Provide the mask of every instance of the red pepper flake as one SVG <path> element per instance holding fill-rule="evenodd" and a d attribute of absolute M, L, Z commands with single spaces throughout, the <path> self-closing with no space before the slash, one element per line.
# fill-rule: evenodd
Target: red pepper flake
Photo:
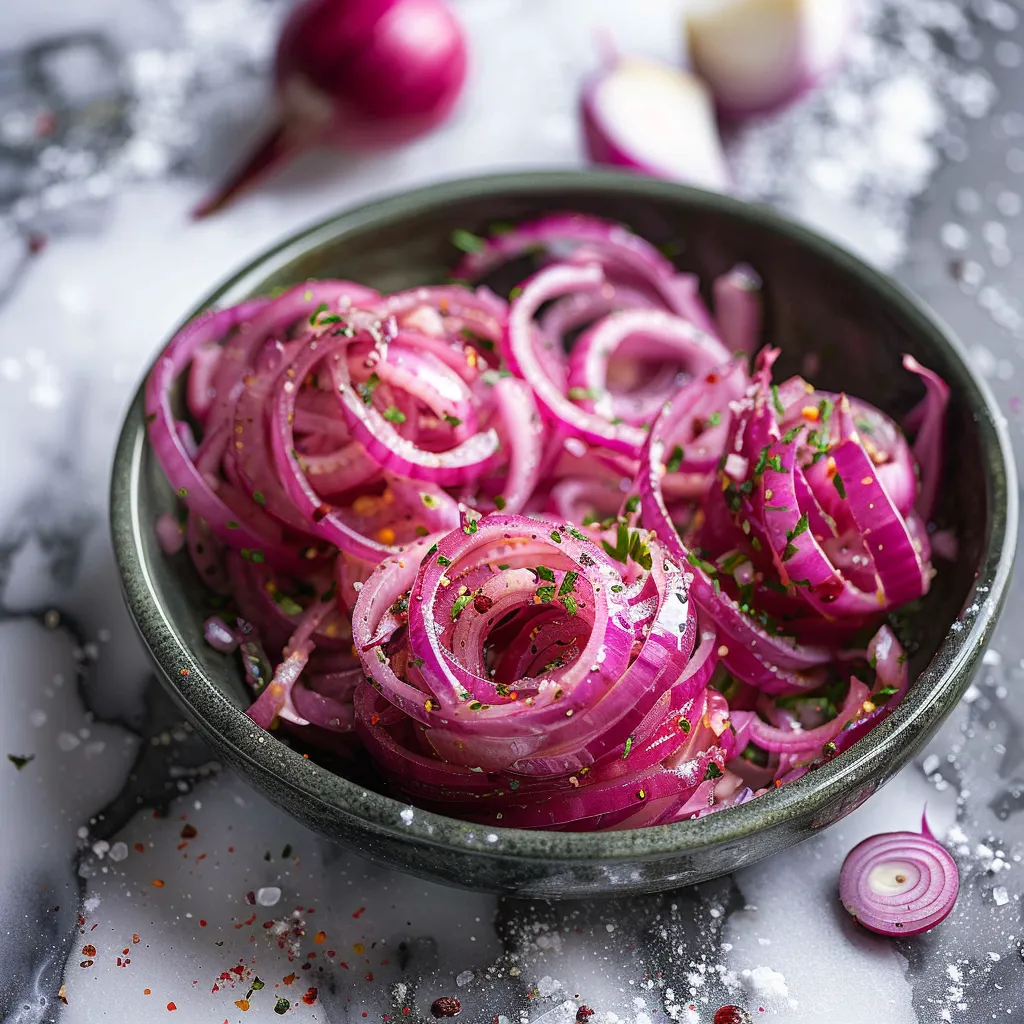
<path fill-rule="evenodd" d="M 143 989 L 144 995 L 148 995 L 147 996 L 151 994 L 151 989 L 147 988 Z"/>
<path fill-rule="evenodd" d="M 81 968 L 86 968 L 91 967 L 94 963 L 94 959 L 87 959 L 79 963 Z"/>
<path fill-rule="evenodd" d="M 254 891 L 248 891 L 245 896 L 245 902 L 249 905 L 255 905 L 256 900 Z"/>
<path fill-rule="evenodd" d="M 200 927 L 204 927 L 203 928 L 207 927 L 207 921 L 204 919 L 200 919 L 199 922 Z"/>
<path fill-rule="evenodd" d="M 175 1003 L 172 1001 L 168 1002 L 166 1007 L 168 1011 L 175 1011 L 177 1008 Z"/>
<path fill-rule="evenodd" d="M 351 916 L 356 919 L 360 918 L 367 908 L 362 907 L 355 911 Z"/>
<path fill-rule="evenodd" d="M 85 944 L 82 949 L 82 954 L 87 957 L 95 957 L 97 951 L 95 946 L 91 944 Z"/>
<path fill-rule="evenodd" d="M 154 887 L 160 888 L 164 887 L 165 883 L 162 879 L 155 879 L 151 882 Z"/>
<path fill-rule="evenodd" d="M 250 916 L 250 917 L 243 922 L 237 923 L 233 927 L 238 930 L 244 927 L 252 925 L 255 921 L 257 916 L 255 910 Z"/>
<path fill-rule="evenodd" d="M 235 1001 L 235 1005 L 242 1011 L 248 1011 L 249 1007 L 249 1001 L 243 998 Z"/>
<path fill-rule="evenodd" d="M 747 1011 L 741 1007 L 733 1004 L 721 1006 L 715 1013 L 713 1019 L 713 1024 L 751 1024 L 751 1018 Z"/>
<path fill-rule="evenodd" d="M 326 957 L 333 959 L 336 954 L 336 950 L 330 949 L 326 951 Z"/>
<path fill-rule="evenodd" d="M 42 251 L 46 246 L 48 240 L 46 235 L 32 230 L 27 236 L 26 240 L 29 253 L 35 255 Z"/>
<path fill-rule="evenodd" d="M 296 975 L 294 972 L 282 978 L 283 984 L 290 985 L 294 983 L 296 979 Z"/>
<path fill-rule="evenodd" d="M 576 1021 L 580 1024 L 584 1024 L 588 1019 L 594 1015 L 594 1011 L 585 1005 L 581 1005 L 576 1013 Z"/>
<path fill-rule="evenodd" d="M 437 999 L 431 1004 L 431 1014 L 436 1018 L 449 1018 L 458 1015 L 462 1009 L 460 1000 L 455 997 L 444 996 Z"/>
<path fill-rule="evenodd" d="M 176 850 L 180 851 L 187 847 L 188 845 L 187 841 L 183 841 L 177 845 Z"/>
<path fill-rule="evenodd" d="M 402 1010 L 403 1015 L 408 1015 L 410 1012 L 410 1008 L 408 1007 L 403 1007 Z"/>
<path fill-rule="evenodd" d="M 274 920 L 271 920 L 263 922 L 263 928 L 268 929 L 272 928 L 274 924 Z"/>
<path fill-rule="evenodd" d="M 374 980 L 374 976 L 372 972 L 367 972 L 365 976 L 365 980 L 368 981 L 372 982 Z"/>
<path fill-rule="evenodd" d="M 189 675 L 189 670 L 186 668 L 184 668 L 180 670 L 180 676 L 185 677 Z"/>
<path fill-rule="evenodd" d="M 245 970 L 244 965 L 240 964 L 232 967 L 231 971 L 236 974 L 240 977 L 243 975 Z"/>
<path fill-rule="evenodd" d="M 130 953 L 130 949 L 126 947 L 122 951 L 122 956 L 126 956 Z"/>
<path fill-rule="evenodd" d="M 140 842 L 133 843 L 134 850 L 138 853 L 143 853 L 145 849 L 144 844 Z"/>
<path fill-rule="evenodd" d="M 201 853 L 196 859 L 197 863 L 198 862 L 206 858 L 207 854 L 205 853 Z"/>
<path fill-rule="evenodd" d="M 98 926 L 98 922 L 92 925 L 90 929 L 90 932 L 95 930 Z"/>
<path fill-rule="evenodd" d="M 315 987 L 310 987 L 304 995 L 303 994 L 302 1001 L 307 1005 L 313 1005 L 317 1001 L 318 993 L 318 989 Z"/>
<path fill-rule="evenodd" d="M 317 944 L 321 944 L 326 940 L 326 935 L 325 931 L 320 930 L 314 937 L 314 942 Z"/>
<path fill-rule="evenodd" d="M 228 854 L 229 853 L 234 853 L 234 847 L 230 845 L 227 849 Z"/>
<path fill-rule="evenodd" d="M 133 933 L 132 938 L 132 943 L 137 945 L 140 941 L 140 937 L 138 933 Z"/>

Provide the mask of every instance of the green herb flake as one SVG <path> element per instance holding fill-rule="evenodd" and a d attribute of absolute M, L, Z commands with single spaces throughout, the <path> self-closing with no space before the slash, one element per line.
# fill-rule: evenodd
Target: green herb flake
<path fill-rule="evenodd" d="M 509 563 L 505 563 L 503 564 L 499 564 L 498 569 L 501 571 L 508 571 L 511 567 Z"/>
<path fill-rule="evenodd" d="M 429 557 L 437 552 L 438 546 L 436 542 L 427 550 L 424 557 Z"/>
<path fill-rule="evenodd" d="M 677 472 L 682 464 L 684 457 L 684 452 L 682 446 L 675 445 L 666 464 L 666 468 L 668 472 Z"/>
<path fill-rule="evenodd" d="M 546 566 L 538 566 L 535 570 L 537 577 L 548 582 L 554 583 L 556 579 L 554 571 L 550 568 Z"/>
<path fill-rule="evenodd" d="M 781 505 L 775 506 L 766 504 L 764 507 L 766 511 L 779 512 L 786 512 L 790 511 L 789 506 L 787 505 Z"/>
<path fill-rule="evenodd" d="M 275 592 L 273 596 L 276 603 L 286 615 L 293 616 L 301 615 L 304 610 L 302 606 L 291 597 L 280 592 Z"/>
<path fill-rule="evenodd" d="M 255 491 L 252 496 L 255 503 L 261 506 L 265 506 L 266 500 L 264 494 L 260 491 Z"/>
<path fill-rule="evenodd" d="M 559 544 L 563 541 L 561 535 L 558 530 L 553 530 L 550 534 L 551 540 Z"/>
<path fill-rule="evenodd" d="M 274 1012 L 279 1015 L 283 1015 L 287 1013 L 291 1005 L 288 999 L 282 997 L 277 1000 L 274 1008 Z"/>
<path fill-rule="evenodd" d="M 558 593 L 560 597 L 574 592 L 579 573 L 575 571 L 567 571 L 564 576 L 560 587 Z"/>
<path fill-rule="evenodd" d="M 803 429 L 803 425 L 798 425 L 785 432 L 782 436 L 781 441 L 785 444 L 791 444 Z"/>
<path fill-rule="evenodd" d="M 256 975 L 251 982 L 251 991 L 257 991 L 261 990 L 265 987 L 265 983 Z"/>
<path fill-rule="evenodd" d="M 433 509 L 437 508 L 439 503 L 437 498 L 431 494 L 421 492 L 420 496 L 422 504 L 429 509 Z"/>
<path fill-rule="evenodd" d="M 511 289 L 508 296 L 510 301 L 518 299 L 523 293 L 523 288 L 517 285 Z"/>
<path fill-rule="evenodd" d="M 443 418 L 451 427 L 456 428 L 462 424 L 462 420 L 454 416 L 447 414 L 445 414 Z"/>
<path fill-rule="evenodd" d="M 622 758 L 624 760 L 628 758 L 632 748 L 634 741 L 634 736 L 630 736 L 625 740 L 624 751 Z"/>
<path fill-rule="evenodd" d="M 513 791 L 517 791 L 521 783 L 516 779 L 509 779 L 509 789 Z"/>
<path fill-rule="evenodd" d="M 369 406 L 372 402 L 372 395 L 381 382 L 379 376 L 375 373 L 371 373 L 365 382 L 357 384 L 356 389 L 365 405 Z"/>
<path fill-rule="evenodd" d="M 458 619 L 462 612 L 472 599 L 472 595 L 465 594 L 456 598 L 451 609 L 451 617 L 453 621 Z"/>
<path fill-rule="evenodd" d="M 586 400 L 596 400 L 598 397 L 598 393 L 594 388 L 574 387 L 569 389 L 568 394 L 568 398 L 575 401 Z"/>
<path fill-rule="evenodd" d="M 576 616 L 578 609 L 578 604 L 575 598 L 570 595 L 560 597 L 560 600 L 568 614 L 572 616 Z"/>
<path fill-rule="evenodd" d="M 414 667 L 419 668 L 424 664 L 424 659 L 414 656 L 409 658 L 409 664 Z"/>
<path fill-rule="evenodd" d="M 443 555 L 439 555 L 437 559 L 437 564 L 443 567 L 447 567 L 452 564 L 452 560 Z M 435 549 L 436 551 L 436 544 Z"/>
<path fill-rule="evenodd" d="M 478 533 L 478 519 L 467 518 L 463 526 L 463 532 L 468 535 L 472 535 Z"/>
<path fill-rule="evenodd" d="M 495 508 L 499 511 L 503 511 L 506 507 L 507 502 L 505 498 L 501 495 L 497 495 L 494 499 Z"/>
<path fill-rule="evenodd" d="M 541 603 L 549 603 L 554 600 L 556 593 L 556 588 L 552 586 L 537 587 L 536 595 Z"/>
<path fill-rule="evenodd" d="M 722 420 L 722 416 L 720 411 L 716 411 L 706 418 L 705 425 L 707 427 L 715 427 L 721 424 Z"/>
<path fill-rule="evenodd" d="M 639 495 L 634 495 L 627 499 L 624 507 L 626 514 L 632 514 L 636 512 L 640 505 L 640 499 Z"/>
<path fill-rule="evenodd" d="M 451 235 L 451 243 L 460 250 L 467 253 L 478 253 L 484 250 L 486 246 L 485 240 L 477 235 L 465 229 L 455 229 Z"/>
<path fill-rule="evenodd" d="M 321 302 L 312 312 L 309 318 L 310 325 L 315 325 L 318 317 L 321 313 L 328 311 L 329 307 L 326 302 Z"/>
<path fill-rule="evenodd" d="M 7 758 L 15 767 L 19 771 L 24 768 L 27 764 L 33 760 L 34 760 L 35 754 L 25 755 L 8 754 Z"/>
<path fill-rule="evenodd" d="M 236 530 L 240 528 L 240 524 L 236 521 L 232 520 L 228 520 L 225 525 L 228 530 Z"/>
<path fill-rule="evenodd" d="M 708 764 L 704 780 L 705 781 L 717 779 L 722 777 L 723 773 L 719 767 L 713 762 Z"/>
<path fill-rule="evenodd" d="M 384 419 L 392 423 L 399 424 L 406 422 L 407 417 L 395 406 L 390 406 L 383 411 L 382 415 Z"/>
<path fill-rule="evenodd" d="M 691 730 L 691 724 L 686 717 L 680 717 L 678 720 L 677 725 L 684 734 L 688 734 Z"/>
<path fill-rule="evenodd" d="M 579 541 L 587 541 L 589 538 L 578 530 L 570 526 L 566 526 L 566 532 L 575 539 Z M 585 555 L 581 557 L 589 557 Z"/>
<path fill-rule="evenodd" d="M 783 467 L 780 455 L 773 455 L 766 460 L 766 467 L 776 472 L 783 472 Z"/>
<path fill-rule="evenodd" d="M 847 495 L 844 482 L 840 474 L 837 472 L 833 477 L 833 485 L 841 499 L 846 499 Z"/>
<path fill-rule="evenodd" d="M 716 566 L 702 558 L 694 552 L 687 553 L 687 559 L 690 564 L 701 569 L 709 576 L 713 576 L 717 575 L 717 570 Z"/>
<path fill-rule="evenodd" d="M 777 385 L 773 384 L 771 387 L 772 400 L 776 412 L 781 418 L 785 413 L 785 408 L 781 400 L 779 390 Z"/>

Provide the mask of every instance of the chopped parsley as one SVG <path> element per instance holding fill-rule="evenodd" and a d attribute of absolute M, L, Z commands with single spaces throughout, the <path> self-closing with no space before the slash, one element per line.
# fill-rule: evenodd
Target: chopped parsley
<path fill-rule="evenodd" d="M 551 540 L 559 544 L 563 541 L 561 535 L 558 530 L 553 530 L 550 534 Z"/>
<path fill-rule="evenodd" d="M 501 495 L 497 495 L 494 499 L 495 508 L 499 511 L 503 511 L 506 507 L 507 502 L 505 498 Z"/>
<path fill-rule="evenodd" d="M 631 751 L 634 741 L 634 737 L 630 736 L 625 740 L 624 751 L 622 758 L 623 760 L 627 759 Z"/>
<path fill-rule="evenodd" d="M 844 482 L 840 474 L 837 472 L 833 477 L 833 485 L 840 497 L 845 500 L 847 496 Z"/>
<path fill-rule="evenodd" d="M 717 779 L 722 777 L 723 773 L 719 767 L 713 762 L 708 764 L 704 780 L 705 781 Z"/>
<path fill-rule="evenodd" d="M 537 587 L 536 595 L 541 603 L 549 603 L 553 601 L 556 595 L 556 588 L 552 586 Z"/>
<path fill-rule="evenodd" d="M 682 464 L 684 456 L 684 452 L 681 446 L 675 445 L 666 464 L 666 468 L 668 472 L 677 472 Z"/>
<path fill-rule="evenodd" d="M 25 755 L 7 754 L 8 759 L 15 767 L 19 771 L 35 758 L 35 754 Z"/>
<path fill-rule="evenodd" d="M 468 518 L 463 526 L 463 532 L 468 535 L 472 535 L 478 533 L 478 519 Z"/>
<path fill-rule="evenodd" d="M 437 559 L 437 564 L 443 567 L 447 567 L 452 564 L 452 560 L 443 555 L 439 555 Z M 436 544 L 435 549 L 436 551 Z"/>
<path fill-rule="evenodd" d="M 389 406 L 383 411 L 382 415 L 384 419 L 392 423 L 399 424 L 406 422 L 407 417 L 395 406 Z"/>
<path fill-rule="evenodd" d="M 535 571 L 538 578 L 552 583 L 556 580 L 555 574 L 553 570 L 546 566 L 538 566 Z"/>
<path fill-rule="evenodd" d="M 626 514 L 632 514 L 636 512 L 640 505 L 640 499 L 639 495 L 634 495 L 627 499 L 624 506 Z"/>
<path fill-rule="evenodd" d="M 263 506 L 267 503 L 264 494 L 260 491 L 255 491 L 252 496 L 254 501 L 259 505 Z"/>
<path fill-rule="evenodd" d="M 456 598 L 452 606 L 451 613 L 451 617 L 453 621 L 458 619 L 462 612 L 472 599 L 471 594 L 465 594 Z"/>
<path fill-rule="evenodd" d="M 575 589 L 575 585 L 579 575 L 577 571 L 567 571 L 558 590 L 558 595 L 561 597 L 573 593 Z"/>
<path fill-rule="evenodd" d="M 465 229 L 455 229 L 451 235 L 451 241 L 454 246 L 460 250 L 467 253 L 477 253 L 483 251 L 487 244 L 484 239 Z"/>
<path fill-rule="evenodd" d="M 705 421 L 705 427 L 714 427 L 720 425 L 722 421 L 722 416 L 720 411 L 714 411 Z"/>
<path fill-rule="evenodd" d="M 568 398 L 575 401 L 582 400 L 593 400 L 599 398 L 598 393 L 594 388 L 574 387 L 569 389 L 568 394 Z"/>
<path fill-rule="evenodd" d="M 321 302 L 312 312 L 309 318 L 310 325 L 316 325 L 318 316 L 322 313 L 328 311 L 329 307 L 326 302 Z"/>
<path fill-rule="evenodd" d="M 462 424 L 462 420 L 454 416 L 447 414 L 445 414 L 443 418 L 451 427 L 456 428 Z"/>
<path fill-rule="evenodd" d="M 578 608 L 578 604 L 575 598 L 571 595 L 561 596 L 560 600 L 568 614 L 574 616 L 577 614 Z"/>
<path fill-rule="evenodd" d="M 780 417 L 785 415 L 785 409 L 780 397 L 778 385 L 773 384 L 771 387 L 772 400 L 776 412 Z"/>

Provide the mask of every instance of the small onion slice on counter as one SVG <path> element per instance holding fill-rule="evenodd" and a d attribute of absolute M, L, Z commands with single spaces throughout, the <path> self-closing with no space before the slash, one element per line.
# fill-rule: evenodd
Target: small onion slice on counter
<path fill-rule="evenodd" d="M 891 937 L 915 935 L 929 930 L 943 921 L 953 908 L 959 891 L 959 876 L 956 863 L 949 853 L 933 836 L 923 815 L 921 833 L 903 832 L 883 833 L 868 838 L 853 849 L 844 861 L 840 877 L 840 898 L 847 912 L 860 924 L 874 932 Z"/>

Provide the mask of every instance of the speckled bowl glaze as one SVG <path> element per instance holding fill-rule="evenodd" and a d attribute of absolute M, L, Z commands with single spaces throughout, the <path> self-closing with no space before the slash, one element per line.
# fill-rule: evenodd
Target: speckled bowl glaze
<path fill-rule="evenodd" d="M 484 828 L 414 808 L 341 777 L 251 723 L 244 713 L 249 701 L 237 661 L 204 644 L 199 582 L 185 556 L 165 557 L 151 527 L 159 513 L 174 508 L 174 499 L 146 440 L 141 390 L 127 415 L 113 468 L 111 511 L 113 539 L 127 603 L 166 686 L 216 753 L 261 791 L 311 828 L 375 860 L 445 883 L 480 890 L 554 898 L 653 891 L 700 881 L 732 871 L 808 838 L 858 807 L 918 752 L 962 696 L 987 643 L 1007 587 L 1017 536 L 1017 489 L 1005 425 L 985 385 L 970 371 L 959 341 L 899 286 L 821 238 L 763 208 L 667 183 L 611 174 L 566 172 L 489 177 L 443 184 L 376 202 L 330 219 L 270 250 L 216 290 L 191 314 L 311 277 L 344 276 L 386 291 L 439 280 L 456 255 L 448 239 L 455 227 L 484 232 L 489 224 L 560 210 L 584 211 L 621 221 L 656 243 L 675 243 L 680 267 L 698 272 L 704 282 L 744 260 L 765 278 L 767 340 L 784 348 L 780 377 L 800 368 L 808 354 L 820 360 L 812 379 L 824 388 L 854 392 L 898 416 L 917 398 L 915 379 L 900 368 L 905 351 L 939 372 L 953 387 L 945 484 L 938 519 L 958 537 L 959 560 L 941 565 L 937 581 L 918 611 L 905 617 L 900 633 L 910 642 L 915 685 L 890 718 L 842 756 L 798 781 L 742 806 L 697 820 L 625 832 L 572 834 Z"/>

